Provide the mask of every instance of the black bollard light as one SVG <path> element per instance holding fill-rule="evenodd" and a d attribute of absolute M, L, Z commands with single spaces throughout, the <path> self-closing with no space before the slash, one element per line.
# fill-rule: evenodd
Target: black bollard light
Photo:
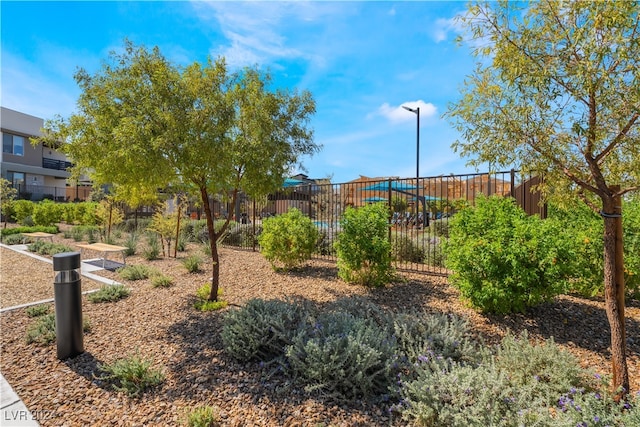
<path fill-rule="evenodd" d="M 63 360 L 84 353 L 83 340 L 82 297 L 80 272 L 81 260 L 79 252 L 66 252 L 53 255 L 53 268 L 56 273 L 54 281 L 55 316 L 57 349 L 57 358 Z"/>

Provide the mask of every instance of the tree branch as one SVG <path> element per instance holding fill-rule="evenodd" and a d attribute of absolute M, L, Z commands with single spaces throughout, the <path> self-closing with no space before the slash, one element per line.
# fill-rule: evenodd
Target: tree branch
<path fill-rule="evenodd" d="M 626 135 L 631 128 L 635 123 L 640 116 L 640 113 L 636 112 L 630 119 L 625 126 L 599 155 L 595 157 L 596 163 L 600 163 L 615 147 Z"/>

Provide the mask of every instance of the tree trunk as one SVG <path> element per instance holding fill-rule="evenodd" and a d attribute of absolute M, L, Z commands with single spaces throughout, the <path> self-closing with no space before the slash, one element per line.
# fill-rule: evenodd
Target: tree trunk
<path fill-rule="evenodd" d="M 175 237 L 176 243 L 174 249 L 174 258 L 177 258 L 177 253 L 180 234 L 180 224 L 181 210 L 181 206 L 179 196 L 177 199 L 178 202 L 177 205 L 177 218 L 176 235 L 176 239 Z"/>
<path fill-rule="evenodd" d="M 624 309 L 624 287 L 622 243 L 621 208 L 620 197 L 607 200 L 603 199 L 604 235 L 604 274 L 605 296 L 605 308 L 610 327 L 611 341 L 612 375 L 613 375 L 612 384 L 613 390 L 618 399 L 624 396 L 629 390 L 629 377 L 626 359 L 626 347 Z M 616 191 L 615 186 L 611 190 Z"/>
<path fill-rule="evenodd" d="M 212 257 L 212 276 L 211 291 L 208 300 L 211 301 L 217 301 L 219 284 L 219 260 L 214 224 L 213 215 L 209 201 L 208 192 L 203 186 L 200 190 L 205 213 L 205 217 L 207 222 L 207 227 Z"/>

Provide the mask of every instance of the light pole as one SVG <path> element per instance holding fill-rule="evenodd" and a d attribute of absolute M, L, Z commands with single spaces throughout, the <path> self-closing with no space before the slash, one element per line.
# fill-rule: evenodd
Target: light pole
<path fill-rule="evenodd" d="M 418 216 L 419 212 L 418 205 L 420 203 L 419 178 L 420 137 L 420 107 L 412 108 L 405 106 L 401 106 L 406 110 L 415 114 L 416 114 L 417 118 L 416 137 L 417 138 L 416 145 L 416 210 L 416 225 L 418 225 Z M 423 220 L 422 222 L 423 226 L 428 225 L 427 213 L 425 210 L 423 204 Z"/>

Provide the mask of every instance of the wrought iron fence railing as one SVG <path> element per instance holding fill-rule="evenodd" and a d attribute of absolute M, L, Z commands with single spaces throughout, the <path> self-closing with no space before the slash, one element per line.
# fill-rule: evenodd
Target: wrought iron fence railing
<path fill-rule="evenodd" d="M 468 204 L 473 205 L 480 194 L 510 196 L 530 214 L 546 217 L 546 207 L 540 204 L 540 196 L 531 191 L 538 178 L 522 177 L 515 170 L 503 172 L 456 175 L 447 175 L 419 178 L 418 183 L 415 178 L 393 178 L 379 179 L 361 178 L 355 181 L 337 184 L 302 183 L 273 194 L 261 201 L 240 198 L 234 207 L 214 201 L 213 206 L 214 214 L 221 219 L 230 215 L 234 221 L 223 241 L 223 245 L 259 251 L 257 236 L 261 231 L 262 221 L 266 218 L 284 213 L 295 207 L 311 218 L 321 233 L 315 258 L 336 261 L 334 244 L 340 231 L 340 220 L 347 207 L 359 207 L 371 203 L 386 203 L 390 208 L 388 237 L 392 245 L 393 257 L 397 268 L 401 269 L 438 274 L 447 274 L 444 263 L 443 243 L 448 239 L 449 220 L 462 207 Z"/>

